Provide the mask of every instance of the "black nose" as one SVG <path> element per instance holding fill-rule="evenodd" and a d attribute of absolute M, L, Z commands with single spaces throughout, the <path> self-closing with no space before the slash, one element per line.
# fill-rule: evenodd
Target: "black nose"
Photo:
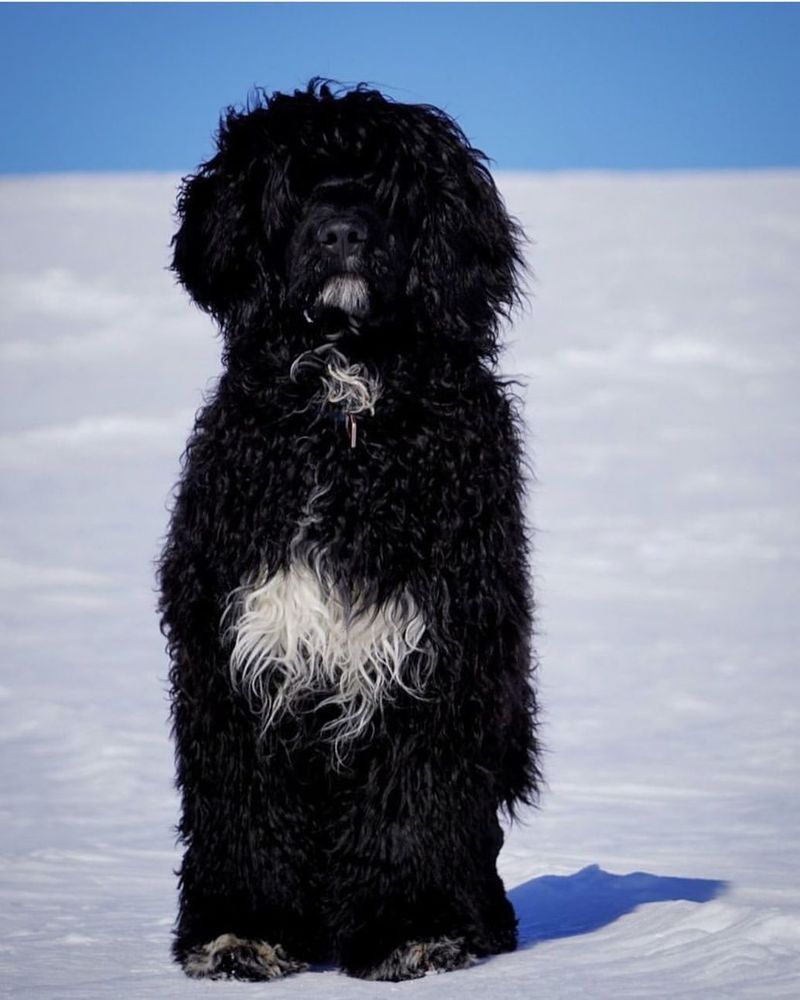
<path fill-rule="evenodd" d="M 319 228 L 317 232 L 317 240 L 325 253 L 338 258 L 344 262 L 361 252 L 368 236 L 367 224 L 356 216 L 338 216 L 326 220 Z"/>

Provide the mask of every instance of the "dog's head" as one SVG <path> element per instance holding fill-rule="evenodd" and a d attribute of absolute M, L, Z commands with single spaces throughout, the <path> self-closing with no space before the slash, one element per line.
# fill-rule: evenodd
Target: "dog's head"
<path fill-rule="evenodd" d="M 520 257 L 518 228 L 508 216 L 480 151 L 472 147 L 451 117 L 431 106 L 399 104 L 364 86 L 334 94 L 328 85 L 313 80 L 306 91 L 261 97 L 246 112 L 230 109 L 219 125 L 217 154 L 183 182 L 178 204 L 179 229 L 174 239 L 174 270 L 197 303 L 216 317 L 230 339 L 257 327 L 263 337 L 313 340 L 322 330 L 404 328 L 410 335 L 472 342 L 481 353 L 493 351 L 497 322 L 515 302 Z"/>

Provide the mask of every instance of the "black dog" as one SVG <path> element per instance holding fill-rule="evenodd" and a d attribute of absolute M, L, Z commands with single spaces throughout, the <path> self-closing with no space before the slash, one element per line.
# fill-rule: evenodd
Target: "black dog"
<path fill-rule="evenodd" d="M 270 979 L 302 969 L 308 961 L 334 961 L 346 972 L 366 979 L 399 980 L 467 966 L 478 957 L 515 948 L 516 920 L 495 867 L 503 837 L 496 813 L 535 798 L 538 779 L 530 653 L 531 605 L 522 505 L 521 434 L 514 400 L 494 371 L 498 323 L 515 301 L 520 239 L 479 153 L 447 115 L 433 107 L 398 104 L 363 86 L 341 93 L 313 80 L 306 91 L 262 97 L 246 112 L 229 111 L 220 127 L 217 154 L 183 183 L 173 269 L 196 302 L 215 317 L 223 332 L 225 372 L 193 429 L 160 569 L 161 609 L 169 649 L 184 856 L 174 954 L 189 976 Z"/>

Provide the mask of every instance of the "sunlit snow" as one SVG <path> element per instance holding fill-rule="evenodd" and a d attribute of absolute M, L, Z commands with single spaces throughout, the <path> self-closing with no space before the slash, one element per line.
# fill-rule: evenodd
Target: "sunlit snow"
<path fill-rule="evenodd" d="M 513 327 L 502 368 L 522 379 L 536 482 L 531 494 L 548 787 L 539 810 L 509 833 L 500 868 L 520 917 L 521 949 L 464 971 L 395 986 L 354 981 L 324 969 L 263 986 L 190 983 L 169 961 L 170 927 L 175 913 L 176 809 L 167 718 L 166 662 L 154 612 L 153 569 L 180 454 L 195 409 L 218 370 L 218 346 L 209 321 L 189 305 L 166 269 L 177 178 L 162 176 L 8 178 L 0 184 L 1 371 L 0 636 L 4 653 L 0 681 L 0 994 L 28 998 L 276 997 L 375 998 L 390 994 L 444 998 L 796 997 L 800 979 L 799 732 L 800 386 L 800 172 L 663 175 L 509 175 L 499 178 L 510 207 L 529 231 L 534 271 L 529 307 Z"/>

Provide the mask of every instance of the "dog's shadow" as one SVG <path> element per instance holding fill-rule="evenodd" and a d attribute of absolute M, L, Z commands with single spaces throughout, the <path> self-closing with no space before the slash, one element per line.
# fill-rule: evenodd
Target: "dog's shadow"
<path fill-rule="evenodd" d="M 529 947 L 539 942 L 591 932 L 609 924 L 644 903 L 682 900 L 703 903 L 714 899 L 726 890 L 727 882 L 717 880 L 659 876 L 643 872 L 618 875 L 606 872 L 594 864 L 568 876 L 544 876 L 532 879 L 515 887 L 507 894 L 518 916 L 519 948 Z"/>

